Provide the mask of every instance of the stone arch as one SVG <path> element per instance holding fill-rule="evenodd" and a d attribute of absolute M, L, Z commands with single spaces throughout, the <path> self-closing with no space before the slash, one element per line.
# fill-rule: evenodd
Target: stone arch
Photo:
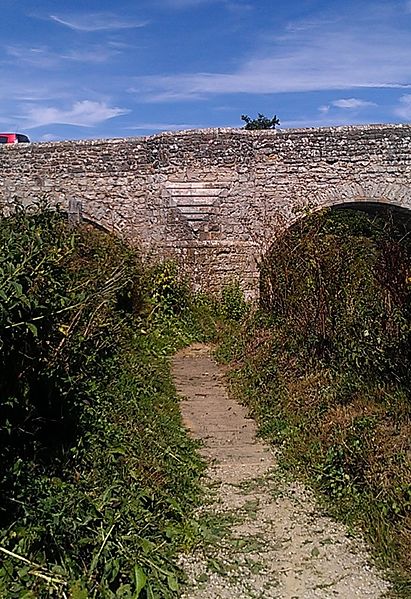
<path fill-rule="evenodd" d="M 411 187 L 405 186 L 401 184 L 391 183 L 384 186 L 374 185 L 360 185 L 356 183 L 347 183 L 315 193 L 313 201 L 314 205 L 318 209 L 340 205 L 348 204 L 352 205 L 364 203 L 385 205 L 404 210 L 411 211 Z"/>
<path fill-rule="evenodd" d="M 349 185 L 345 184 L 313 194 L 310 201 L 293 212 L 289 213 L 289 218 L 285 218 L 277 229 L 280 236 L 302 223 L 308 216 L 319 212 L 324 209 L 342 209 L 361 210 L 372 215 L 388 212 L 392 215 L 394 223 L 400 226 L 406 236 L 411 235 L 411 187 L 397 184 L 390 184 L 378 193 L 376 189 L 366 188 L 355 184 Z M 258 291 L 251 298 L 256 299 L 261 298 L 262 272 L 261 267 L 273 248 L 276 241 L 273 241 L 271 245 L 267 245 L 261 255 L 258 266 L 258 274 L 256 278 L 258 285 Z"/>
<path fill-rule="evenodd" d="M 119 234 L 109 227 L 103 223 L 99 222 L 94 219 L 90 218 L 86 216 L 82 216 L 81 223 L 87 225 L 105 233 L 110 234 Z"/>

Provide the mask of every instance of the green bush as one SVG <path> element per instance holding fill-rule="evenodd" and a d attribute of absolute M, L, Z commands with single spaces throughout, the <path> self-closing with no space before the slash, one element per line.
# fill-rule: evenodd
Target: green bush
<path fill-rule="evenodd" d="M 228 320 L 241 321 L 248 311 L 249 307 L 245 299 L 244 294 L 238 281 L 234 280 L 224 286 L 221 292 L 221 296 L 219 304 L 220 315 Z"/>
<path fill-rule="evenodd" d="M 42 205 L 30 211 L 20 208 L 9 218 L 0 220 L 0 553 L 0 597 L 108 597 L 176 597 L 180 575 L 173 558 L 177 546 L 192 538 L 188 517 L 198 495 L 197 480 L 202 466 L 182 425 L 175 392 L 170 380 L 167 356 L 189 336 L 184 324 L 169 331 L 162 320 L 149 317 L 180 304 L 179 289 L 144 272 L 137 255 L 117 239 L 89 228 L 70 229 L 61 214 Z M 150 291 L 162 287 L 162 292 L 155 298 Z"/>

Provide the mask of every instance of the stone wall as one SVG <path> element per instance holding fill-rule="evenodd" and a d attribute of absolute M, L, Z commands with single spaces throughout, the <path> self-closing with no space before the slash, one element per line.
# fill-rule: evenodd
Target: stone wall
<path fill-rule="evenodd" d="M 254 295 L 257 288 L 259 259 L 269 245 L 277 228 L 293 221 L 307 205 L 317 207 L 356 202 L 386 203 L 411 210 L 411 125 L 377 125 L 373 126 L 274 131 L 251 131 L 228 129 L 202 130 L 163 134 L 144 138 L 43 143 L 0 147 L 0 200 L 6 207 L 16 199 L 28 203 L 46 195 L 51 202 L 58 203 L 65 209 L 81 201 L 83 217 L 121 235 L 140 246 L 145 254 L 155 257 L 173 256 L 190 272 L 195 286 L 214 290 L 230 279 L 238 277 L 249 295 Z"/>

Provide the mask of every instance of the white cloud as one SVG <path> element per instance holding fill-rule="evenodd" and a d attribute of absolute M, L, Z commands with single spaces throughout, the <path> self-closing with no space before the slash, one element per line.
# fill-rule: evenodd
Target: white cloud
<path fill-rule="evenodd" d="M 59 99 L 66 99 L 71 96 L 73 90 L 67 88 L 66 81 L 60 81 L 54 77 L 51 85 L 49 77 L 41 79 L 36 72 L 34 77 L 24 77 L 16 78 L 15 73 L 2 73 L 2 85 L 0 88 L 0 102 L 10 104 L 15 107 L 16 103 L 23 102 L 41 102 Z"/>
<path fill-rule="evenodd" d="M 234 14 L 241 15 L 255 9 L 253 4 L 237 0 L 157 0 L 155 4 L 173 9 L 186 9 L 199 7 L 214 4 L 220 4 L 230 12 Z"/>
<path fill-rule="evenodd" d="M 98 102 L 86 100 L 84 101 L 75 102 L 69 110 L 64 110 L 54 107 L 28 106 L 25 114 L 20 117 L 25 120 L 25 126 L 27 129 L 53 124 L 59 124 L 74 125 L 84 127 L 91 127 L 97 124 L 112 118 L 126 114 L 129 110 L 121 108 L 108 106 L 105 102 Z"/>
<path fill-rule="evenodd" d="M 227 1 L 225 5 L 227 9 L 231 12 L 235 14 L 242 15 L 251 12 L 252 10 L 253 12 L 256 7 L 250 3 L 234 2 Z"/>
<path fill-rule="evenodd" d="M 367 101 L 355 98 L 349 98 L 347 99 L 341 99 L 333 101 L 332 105 L 338 108 L 347 109 L 359 109 L 372 106 L 376 106 L 375 102 Z"/>
<path fill-rule="evenodd" d="M 46 47 L 25 47 L 16 45 L 14 46 L 7 46 L 5 49 L 7 56 L 21 64 L 25 64 L 37 68 L 54 68 L 59 62 L 57 56 L 49 51 Z"/>
<path fill-rule="evenodd" d="M 200 125 L 181 123 L 182 124 L 168 123 L 140 123 L 140 124 L 128 127 L 129 129 L 134 130 L 160 131 L 176 131 L 181 130 L 196 129 L 203 127 Z"/>
<path fill-rule="evenodd" d="M 95 47 L 72 49 L 66 54 L 62 54 L 60 58 L 83 63 L 90 63 L 99 64 L 104 63 L 111 59 L 115 55 L 120 53 L 116 50 L 110 50 L 106 47 L 100 46 L 93 46 Z"/>
<path fill-rule="evenodd" d="M 369 124 L 368 120 L 357 120 L 350 118 L 335 118 L 335 116 L 331 116 L 323 118 L 318 118 L 318 119 L 307 116 L 299 119 L 287 120 L 281 122 L 280 129 L 298 128 L 310 128 L 333 127 Z"/>
<path fill-rule="evenodd" d="M 65 16 L 55 15 L 50 15 L 50 19 L 55 21 L 74 30 L 86 32 L 90 32 L 108 30 L 139 28 L 147 25 L 148 21 L 132 19 L 133 18 L 122 18 L 110 13 L 89 13 L 87 14 L 69 15 Z"/>
<path fill-rule="evenodd" d="M 110 49 L 104 46 L 95 46 L 81 47 L 70 49 L 67 53 L 61 54 L 55 52 L 44 46 L 38 47 L 10 46 L 6 46 L 6 54 L 14 61 L 18 61 L 19 65 L 24 64 L 37 68 L 48 69 L 56 68 L 61 66 L 62 61 L 66 60 L 84 63 L 97 64 L 105 63 L 111 58 L 120 52 L 115 49 Z"/>
<path fill-rule="evenodd" d="M 326 114 L 328 113 L 330 109 L 330 105 L 323 105 L 319 107 L 319 111 L 324 114 Z"/>
<path fill-rule="evenodd" d="M 190 101 L 194 99 L 200 99 L 205 98 L 207 92 L 196 92 L 192 89 L 188 89 L 180 91 L 168 90 L 162 91 L 156 87 L 157 82 L 163 81 L 163 78 L 151 77 L 144 77 L 139 80 L 139 87 L 130 87 L 125 90 L 131 94 L 137 94 L 140 101 L 161 102 L 167 102 Z"/>
<path fill-rule="evenodd" d="M 409 58 L 411 43 L 411 29 L 398 27 L 389 21 L 370 16 L 368 22 L 365 18 L 358 20 L 352 19 L 341 22 L 310 22 L 310 26 L 285 30 L 264 43 L 257 52 L 236 69 L 230 72 L 199 72 L 135 78 L 133 87 L 145 96 L 147 101 L 171 101 L 204 97 L 214 94 L 246 93 L 250 94 L 352 89 L 357 88 L 411 87 L 411 62 Z"/>
<path fill-rule="evenodd" d="M 48 133 L 50 134 L 45 134 L 41 136 L 40 135 L 39 141 L 45 141 L 43 142 L 54 141 L 60 138 L 56 135 L 52 134 Z"/>
<path fill-rule="evenodd" d="M 394 111 L 396 115 L 407 121 L 411 121 L 411 94 L 406 94 L 402 96 L 399 100 L 400 104 Z"/>
<path fill-rule="evenodd" d="M 288 22 L 285 28 L 286 31 L 292 33 L 306 32 L 306 31 L 326 26 L 331 26 L 335 25 L 338 19 L 334 18 L 330 19 L 324 18 L 314 18 L 312 19 L 307 18 Z"/>

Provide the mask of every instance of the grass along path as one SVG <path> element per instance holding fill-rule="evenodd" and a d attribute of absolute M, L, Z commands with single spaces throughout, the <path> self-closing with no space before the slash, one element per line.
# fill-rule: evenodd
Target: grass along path
<path fill-rule="evenodd" d="M 223 371 L 210 356 L 210 350 L 206 345 L 195 344 L 175 354 L 173 362 L 173 376 L 178 393 L 184 398 L 181 405 L 184 420 L 194 437 L 203 441 L 202 452 L 209 464 L 206 481 L 209 492 L 209 501 L 199 512 L 200 521 L 210 523 L 210 528 L 220 530 L 220 534 L 213 534 L 193 555 L 181 557 L 181 564 L 188 577 L 188 584 L 182 595 L 182 599 L 229 599 L 264 598 L 301 599 L 339 597 L 379 598 L 385 596 L 389 585 L 370 563 L 370 559 L 363 542 L 349 534 L 346 528 L 330 519 L 315 502 L 313 495 L 300 484 L 289 480 L 277 469 L 274 455 L 267 446 L 257 439 L 254 421 L 247 417 L 246 409 L 228 396 L 223 380 Z"/>

